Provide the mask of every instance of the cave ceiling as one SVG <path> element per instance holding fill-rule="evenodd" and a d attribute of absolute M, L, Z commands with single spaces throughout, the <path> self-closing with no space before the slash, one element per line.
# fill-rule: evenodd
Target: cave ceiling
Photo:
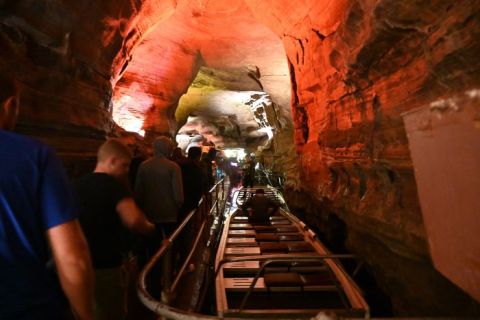
<path fill-rule="evenodd" d="M 131 58 L 115 84 L 113 95 L 113 115 L 116 122 L 129 131 L 174 135 L 178 132 L 205 135 L 204 139 L 221 147 L 244 146 L 254 148 L 267 142 L 269 134 L 265 132 L 265 124 L 253 114 L 257 109 L 253 100 L 263 99 L 265 104 L 275 106 L 274 115 L 278 118 L 270 122 L 290 120 L 290 82 L 287 59 L 281 39 L 266 26 L 258 22 L 243 0 L 227 1 L 180 1 L 174 13 L 154 26 L 131 52 Z"/>

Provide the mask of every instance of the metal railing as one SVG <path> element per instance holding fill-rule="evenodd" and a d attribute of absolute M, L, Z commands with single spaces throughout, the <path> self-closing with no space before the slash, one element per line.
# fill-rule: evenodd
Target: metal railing
<path fill-rule="evenodd" d="M 211 223 L 213 217 L 217 217 L 223 215 L 224 203 L 226 198 L 225 189 L 225 182 L 223 178 L 211 188 L 206 196 L 203 196 L 199 202 L 198 208 L 191 210 L 182 222 L 168 238 L 162 241 L 161 246 L 155 254 L 146 264 L 140 273 L 137 290 L 140 301 L 149 309 L 158 315 L 166 317 L 170 319 L 193 319 L 197 320 L 208 319 L 216 319 L 216 317 L 197 314 L 189 312 L 170 306 L 166 303 L 156 299 L 151 295 L 147 289 L 147 277 L 155 266 L 171 247 L 180 234 L 190 222 L 199 224 L 198 232 L 194 240 L 190 250 L 171 285 L 166 291 L 170 294 L 176 290 L 202 238 L 206 229 L 207 223 Z"/>
<path fill-rule="evenodd" d="M 259 169 L 256 173 L 256 179 L 259 184 L 267 184 L 272 186 L 278 189 L 283 190 L 283 188 L 285 181 L 285 175 L 282 173 L 275 172 L 267 169 Z"/>
<path fill-rule="evenodd" d="M 222 266 L 226 263 L 253 261 L 265 261 L 263 263 L 257 272 L 243 298 L 238 310 L 238 313 L 242 311 L 259 278 L 263 273 L 267 266 L 274 263 L 285 262 L 322 262 L 326 259 L 356 259 L 356 256 L 349 254 L 329 254 L 320 256 L 316 255 L 303 255 L 281 254 L 271 254 L 269 255 L 254 255 L 246 257 L 234 257 L 222 259 L 217 267 L 215 274 L 218 275 Z M 338 283 L 335 283 L 337 290 L 341 295 L 342 300 L 345 306 L 348 304 L 343 296 L 343 292 Z"/>

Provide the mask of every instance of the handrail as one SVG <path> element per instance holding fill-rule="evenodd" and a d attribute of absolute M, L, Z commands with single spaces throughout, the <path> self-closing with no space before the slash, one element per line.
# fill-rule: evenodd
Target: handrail
<path fill-rule="evenodd" d="M 279 262 L 291 262 L 293 257 L 285 258 L 275 258 L 273 257 L 269 259 L 265 259 L 265 261 L 256 274 L 243 298 L 238 310 L 240 313 L 243 309 L 247 301 L 249 296 L 253 290 L 260 276 L 268 265 L 272 263 Z M 309 262 L 322 261 L 326 259 L 331 259 L 331 257 L 321 256 L 313 256 L 303 259 L 297 259 L 294 261 L 302 260 L 305 262 Z M 336 285 L 338 291 L 339 289 L 337 285 Z M 347 257 L 350 258 L 352 257 Z"/>
<path fill-rule="evenodd" d="M 223 183 L 225 180 L 224 178 L 220 180 L 212 186 L 212 188 L 207 192 L 210 193 L 214 192 L 218 185 L 220 185 L 222 182 L 222 190 L 223 188 Z"/>
<path fill-rule="evenodd" d="M 190 251 L 184 263 L 180 269 L 170 289 L 170 292 L 174 292 L 178 283 L 186 268 L 192 256 L 193 256 L 194 250 L 190 250 Z M 197 235 L 193 245 L 192 248 L 195 249 L 198 244 L 199 241 L 206 223 L 204 222 L 203 222 Z"/>
<path fill-rule="evenodd" d="M 168 238 L 169 242 L 173 242 L 178 236 L 185 226 L 190 220 L 195 213 L 197 212 L 201 205 L 204 199 L 203 197 L 202 197 L 199 202 L 199 207 L 195 209 L 192 209 L 187 216 L 182 222 L 174 231 Z"/>
<path fill-rule="evenodd" d="M 162 257 L 185 227 L 192 219 L 193 216 L 197 213 L 201 214 L 201 210 L 207 202 L 204 195 L 200 200 L 197 208 L 190 211 L 189 213 L 181 223 L 167 239 L 163 240 L 161 246 L 151 259 L 146 264 L 140 273 L 137 287 L 137 291 L 140 301 L 149 309 L 159 315 L 173 319 L 192 320 L 205 320 L 218 319 L 218 317 L 195 314 L 188 312 L 169 306 L 161 301 L 157 300 L 151 296 L 147 289 L 146 278 L 156 264 Z M 170 289 L 174 290 L 180 281 L 180 277 L 183 273 L 197 246 L 202 233 L 205 227 L 206 222 L 204 221 L 188 255 Z M 217 213 L 218 215 L 218 190 L 221 186 L 222 195 L 225 195 L 224 179 L 220 179 L 209 191 L 210 194 L 215 192 L 216 201 L 215 199 Z M 212 215 L 213 204 L 209 211 Z"/>
<path fill-rule="evenodd" d="M 251 261 L 257 261 L 281 259 L 289 259 L 289 261 L 295 261 L 315 258 L 320 260 L 331 259 L 356 259 L 356 256 L 352 254 L 340 254 L 316 255 L 308 255 L 302 254 L 304 255 L 296 254 L 297 255 L 289 254 L 272 254 L 268 255 L 253 255 L 237 257 L 231 257 L 222 259 L 219 263 L 215 272 L 216 276 L 221 268 L 225 263 Z"/>
<path fill-rule="evenodd" d="M 290 254 L 272 254 L 268 255 L 256 255 L 240 257 L 235 257 L 225 258 L 220 261 L 215 272 L 215 277 L 217 277 L 219 272 L 221 271 L 224 264 L 233 262 L 254 261 L 266 261 L 257 272 L 242 300 L 241 304 L 238 310 L 241 312 L 247 301 L 250 294 L 253 290 L 257 281 L 261 274 L 263 272 L 267 265 L 277 262 L 296 262 L 301 261 L 305 262 L 314 261 L 323 261 L 329 259 L 333 260 L 338 259 L 356 259 L 356 256 L 351 254 L 329 254 L 320 256 L 318 255 L 302 255 L 298 254 L 294 255 Z M 337 290 L 341 291 L 341 290 L 336 283 Z"/>

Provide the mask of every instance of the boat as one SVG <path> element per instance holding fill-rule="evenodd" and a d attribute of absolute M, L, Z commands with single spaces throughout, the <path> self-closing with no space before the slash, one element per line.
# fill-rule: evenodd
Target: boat
<path fill-rule="evenodd" d="M 234 193 L 232 201 L 226 201 L 227 193 L 222 179 L 210 191 L 210 200 L 201 199 L 198 208 L 191 211 L 175 231 L 162 244 L 159 250 L 144 267 L 140 273 L 138 283 L 138 295 L 142 303 L 155 314 L 169 319 L 188 320 L 240 319 L 249 318 L 265 319 L 269 318 L 280 319 L 309 319 L 318 315 L 332 315 L 350 318 L 370 318 L 370 311 L 360 289 L 342 266 L 339 260 L 356 258 L 352 255 L 344 254 L 332 254 L 321 242 L 315 232 L 291 213 L 280 192 L 271 186 L 260 186 L 264 191 L 266 196 L 280 205 L 279 209 L 270 216 L 267 224 L 260 225 L 252 224 L 240 208 L 255 193 L 256 189 L 250 188 L 241 188 Z M 160 267 L 159 262 L 188 223 L 196 223 L 197 234 L 188 255 L 167 292 L 189 301 L 187 307 L 169 300 L 161 301 L 152 297 L 146 279 L 152 269 Z M 182 284 L 187 268 L 194 260 L 195 252 L 200 253 L 201 263 L 195 268 L 199 281 L 193 287 L 203 288 L 202 293 L 198 295 L 189 295 L 188 288 L 192 288 L 191 282 L 187 281 Z M 203 313 L 205 305 L 211 306 L 216 305 L 214 309 L 208 308 L 207 314 Z M 215 293 L 209 294 L 213 285 Z M 201 239 L 208 239 L 203 246 Z M 202 302 L 206 296 L 209 303 Z"/>
<path fill-rule="evenodd" d="M 249 218 L 241 211 L 241 205 L 255 193 L 255 189 L 245 188 L 240 189 L 235 197 L 238 207 L 226 216 L 215 260 L 215 282 L 217 317 L 222 318 L 241 318 L 245 317 L 264 318 L 288 318 L 311 317 L 319 313 L 332 314 L 339 316 L 369 318 L 369 308 L 359 288 L 341 265 L 340 259 L 353 259 L 353 255 L 334 255 L 321 243 L 317 235 L 304 223 L 290 213 L 280 193 L 275 188 L 264 186 L 265 196 L 283 205 L 269 217 L 269 223 L 258 225 L 249 222 Z"/>

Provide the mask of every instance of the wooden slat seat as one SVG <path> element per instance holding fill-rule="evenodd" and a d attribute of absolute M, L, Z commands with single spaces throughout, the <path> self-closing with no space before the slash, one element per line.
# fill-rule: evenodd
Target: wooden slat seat
<path fill-rule="evenodd" d="M 249 219 L 249 220 L 252 225 L 259 226 L 271 226 L 271 222 L 269 221 L 250 221 L 253 219 Z"/>
<path fill-rule="evenodd" d="M 301 265 L 303 264 L 298 265 L 286 262 L 275 262 L 269 264 L 265 269 L 266 272 L 295 272 L 299 273 L 304 272 L 322 272 L 327 271 L 327 267 L 323 265 L 315 264 L 306 265 L 308 264 Z M 259 266 L 263 266 L 262 260 L 259 264 Z"/>
<path fill-rule="evenodd" d="M 315 282 L 305 283 L 301 275 L 295 272 L 276 272 L 274 273 L 266 273 L 263 277 L 259 277 L 254 287 L 253 292 L 265 292 L 269 291 L 276 292 L 286 291 L 284 292 L 299 291 L 307 291 L 311 292 L 316 291 L 337 291 L 336 286 L 331 283 L 326 283 L 320 284 L 320 282 Z M 230 278 L 223 278 L 226 291 L 233 292 L 244 292 L 248 290 L 254 278 L 252 277 L 234 277 Z"/>
<path fill-rule="evenodd" d="M 269 223 L 273 226 L 285 226 L 292 225 L 290 221 L 288 220 L 273 220 Z"/>
<path fill-rule="evenodd" d="M 264 276 L 264 282 L 267 287 L 302 287 L 304 283 L 301 277 L 298 273 L 292 272 L 280 272 L 276 273 L 266 273 Z"/>
<path fill-rule="evenodd" d="M 227 245 L 232 246 L 257 246 L 257 243 L 254 237 L 238 238 L 234 238 L 228 238 L 227 241 Z"/>
<path fill-rule="evenodd" d="M 223 269 L 226 272 L 235 272 L 240 273 L 238 272 L 247 273 L 253 273 L 259 270 L 259 261 L 238 261 L 240 262 L 235 262 L 225 263 Z"/>
<path fill-rule="evenodd" d="M 268 241 L 278 241 L 279 239 L 278 235 L 277 235 L 274 233 L 259 233 L 255 235 L 255 238 L 257 242 Z"/>
<path fill-rule="evenodd" d="M 275 242 L 260 242 L 259 245 L 261 253 L 261 254 L 276 253 L 286 253 L 288 252 L 288 248 L 287 244 L 283 243 Z"/>
<path fill-rule="evenodd" d="M 326 268 L 324 263 L 320 261 L 275 261 L 270 263 L 270 265 L 275 266 L 285 266 L 293 268 L 296 267 L 321 267 L 324 269 Z M 264 265 L 264 261 L 260 261 L 260 265 Z"/>
<path fill-rule="evenodd" d="M 304 261 L 302 262 L 297 262 L 293 263 L 288 267 L 288 271 L 303 272 L 326 272 L 328 271 L 328 267 L 322 262 L 308 262 Z"/>
<path fill-rule="evenodd" d="M 257 255 L 261 253 L 259 247 L 227 247 L 225 251 L 225 255 L 236 256 L 256 255 Z"/>
<path fill-rule="evenodd" d="M 316 286 L 333 285 L 334 283 L 332 280 L 331 275 L 327 272 L 320 272 L 322 273 L 303 274 L 300 276 L 303 283 L 303 286 Z"/>
<path fill-rule="evenodd" d="M 307 242 L 301 242 L 299 243 L 287 243 L 288 252 L 292 253 L 305 252 L 314 252 L 315 250 L 312 245 Z"/>
<path fill-rule="evenodd" d="M 230 224 L 230 230 L 242 230 L 253 229 L 252 225 L 248 223 L 237 223 L 235 224 Z"/>
<path fill-rule="evenodd" d="M 237 262 L 225 263 L 223 269 L 227 274 L 244 275 L 253 276 L 260 270 L 261 261 L 241 261 Z M 290 272 L 289 268 L 286 266 L 268 266 L 265 268 L 265 272 Z"/>
<path fill-rule="evenodd" d="M 256 234 L 254 230 L 229 230 L 228 235 L 230 237 L 255 237 Z"/>
<path fill-rule="evenodd" d="M 248 216 L 238 216 L 238 215 L 234 217 L 232 221 L 234 223 L 244 223 L 248 222 Z"/>
<path fill-rule="evenodd" d="M 279 241 L 297 241 L 304 240 L 304 236 L 301 234 L 283 234 L 285 235 L 278 235 Z"/>
<path fill-rule="evenodd" d="M 277 233 L 289 233 L 294 232 L 298 233 L 299 231 L 297 227 L 293 226 L 283 226 L 273 227 L 273 226 L 271 227 L 275 228 Z"/>
<path fill-rule="evenodd" d="M 250 286 L 253 281 L 252 277 L 237 277 L 233 278 L 224 278 L 224 286 L 227 291 L 241 291 L 243 292 L 249 289 Z M 263 277 L 259 277 L 255 285 L 253 292 L 263 291 L 267 291 L 267 289 L 265 285 Z"/>
<path fill-rule="evenodd" d="M 289 221 L 288 218 L 285 217 L 281 215 L 273 215 L 268 218 L 272 221 L 277 221 L 284 220 Z"/>
<path fill-rule="evenodd" d="M 278 229 L 270 225 L 254 225 L 253 228 L 257 233 L 275 233 L 277 230 Z"/>

